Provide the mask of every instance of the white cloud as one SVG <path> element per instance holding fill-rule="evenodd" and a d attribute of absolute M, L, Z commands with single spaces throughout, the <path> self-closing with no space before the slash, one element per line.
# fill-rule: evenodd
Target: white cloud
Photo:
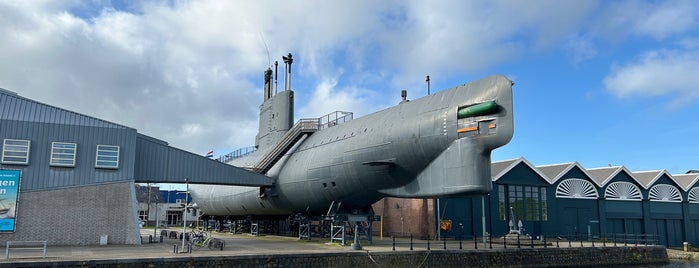
<path fill-rule="evenodd" d="M 699 98 L 699 90 L 697 86 L 699 83 L 699 76 L 696 75 L 696 70 L 699 69 L 699 51 L 684 51 L 661 50 L 647 52 L 626 65 L 613 67 L 612 72 L 605 77 L 604 82 L 605 87 L 610 91 L 622 97 L 633 95 L 648 95 L 652 96 L 665 95 L 673 95 L 677 101 L 687 102 Z"/>
<path fill-rule="evenodd" d="M 661 1 L 656 3 L 652 3 L 647 1 L 614 1 L 607 7 L 598 13 L 594 22 L 591 31 L 601 35 L 612 40 L 622 40 L 628 36 L 632 35 L 641 36 L 649 36 L 657 40 L 661 40 L 684 33 L 696 27 L 698 22 L 696 14 L 699 10 L 699 3 L 691 0 L 681 1 Z"/>
<path fill-rule="evenodd" d="M 296 93 L 310 97 L 296 100 L 301 116 L 318 116 L 337 110 L 349 110 L 361 115 L 398 101 L 400 89 L 409 89 L 411 99 L 421 96 L 425 74 L 433 77 L 433 90 L 441 90 L 434 85 L 454 77 L 462 84 L 471 72 L 480 72 L 531 52 L 543 52 L 567 42 L 582 60 L 595 56 L 594 33 L 587 33 L 582 26 L 598 8 L 595 1 L 430 1 L 349 1 L 345 2 L 314 0 L 297 2 L 204 0 L 206 1 L 142 2 L 128 5 L 128 11 L 105 2 L 64 1 L 0 2 L 0 33 L 4 38 L 0 45 L 0 86 L 30 98 L 137 128 L 141 132 L 164 140 L 184 149 L 198 152 L 221 148 L 231 149 L 252 144 L 261 96 L 262 72 L 269 64 L 290 52 L 295 55 L 293 89 L 301 90 L 300 84 L 314 91 Z M 652 13 L 645 4 L 631 14 L 644 14 L 658 22 L 674 17 L 676 25 L 653 28 L 654 24 L 634 26 L 641 33 L 661 37 L 684 31 L 695 22 L 684 13 L 674 13 L 684 2 L 662 5 L 664 12 Z M 614 25 L 635 25 L 638 20 L 631 17 Z M 262 38 L 269 47 L 270 61 Z M 619 8 L 616 15 L 629 11 Z M 571 39 L 575 35 L 586 38 Z"/>

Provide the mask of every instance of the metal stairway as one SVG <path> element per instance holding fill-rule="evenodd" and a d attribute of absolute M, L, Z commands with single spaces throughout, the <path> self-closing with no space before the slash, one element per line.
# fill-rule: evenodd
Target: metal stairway
<path fill-rule="evenodd" d="M 306 134 L 310 135 L 319 129 L 319 119 L 301 119 L 284 135 L 278 144 L 257 163 L 252 170 L 261 174 L 266 174 L 279 159 L 284 155 Z"/>

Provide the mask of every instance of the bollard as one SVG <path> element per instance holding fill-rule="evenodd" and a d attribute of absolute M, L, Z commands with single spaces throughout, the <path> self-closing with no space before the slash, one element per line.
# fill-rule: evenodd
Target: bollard
<path fill-rule="evenodd" d="M 462 246 L 462 238 L 463 237 L 459 236 L 459 249 L 463 249 Z"/>
<path fill-rule="evenodd" d="M 153 243 L 153 236 L 151 235 L 147 236 L 149 237 L 149 243 Z"/>
<path fill-rule="evenodd" d="M 430 251 L 431 250 L 430 247 L 430 240 L 428 236 L 427 243 L 427 250 Z"/>
<path fill-rule="evenodd" d="M 446 246 L 446 238 L 441 239 L 443 240 L 443 249 L 446 250 L 447 249 Z"/>
<path fill-rule="evenodd" d="M 569 248 L 572 247 L 571 240 L 569 236 L 568 239 Z"/>
<path fill-rule="evenodd" d="M 413 237 L 411 233 L 410 238 L 410 249 L 412 252 L 413 248 Z"/>
<path fill-rule="evenodd" d="M 517 248 L 521 248 L 520 245 L 520 236 L 518 233 L 517 238 Z"/>
<path fill-rule="evenodd" d="M 688 242 L 683 242 L 683 251 L 687 252 L 688 250 L 688 244 L 689 246 Z"/>
<path fill-rule="evenodd" d="M 529 237 L 531 238 L 530 241 L 531 241 L 530 244 L 530 248 L 534 248 L 534 242 L 533 244 L 534 238 L 533 236 Z"/>
<path fill-rule="evenodd" d="M 583 247 L 583 242 L 581 238 L 580 241 L 580 247 Z"/>
<path fill-rule="evenodd" d="M 392 236 L 392 250 L 395 251 L 395 236 Z"/>
<path fill-rule="evenodd" d="M 503 236 L 503 242 L 505 243 L 503 243 L 505 250 L 507 247 L 507 240 L 506 236 L 507 235 Z"/>
<path fill-rule="evenodd" d="M 220 242 L 220 251 L 223 251 L 224 245 L 225 247 L 225 243 L 222 239 Z"/>
<path fill-rule="evenodd" d="M 178 245 L 176 244 L 172 245 L 174 246 L 173 249 L 173 253 L 178 253 Z"/>
<path fill-rule="evenodd" d="M 546 236 L 544 234 L 543 238 L 544 248 L 547 248 Z"/>
<path fill-rule="evenodd" d="M 163 235 L 161 234 L 160 236 L 159 243 L 163 243 Z"/>
<path fill-rule="evenodd" d="M 560 247 L 559 244 L 560 237 L 557 235 L 556 240 L 556 247 L 559 248 Z"/>
<path fill-rule="evenodd" d="M 478 249 L 478 241 L 477 236 L 474 235 L 474 249 Z"/>
<path fill-rule="evenodd" d="M 594 240 L 593 238 L 591 241 L 592 248 L 593 247 L 594 248 L 595 247 Z"/>

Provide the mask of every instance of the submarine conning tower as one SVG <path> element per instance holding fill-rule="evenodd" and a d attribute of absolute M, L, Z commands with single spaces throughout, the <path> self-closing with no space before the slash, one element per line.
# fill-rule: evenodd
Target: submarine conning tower
<path fill-rule="evenodd" d="M 277 92 L 276 87 L 273 92 L 272 70 L 270 66 L 264 73 L 264 100 L 260 107 L 259 122 L 259 127 L 255 142 L 255 147 L 259 150 L 263 150 L 278 143 L 286 133 L 293 125 L 294 120 L 293 116 L 294 110 L 294 93 L 291 89 L 291 65 L 293 62 L 292 54 L 282 57 L 285 65 L 284 76 L 284 87 L 281 92 Z M 274 82 L 275 88 L 277 84 L 276 71 L 275 66 Z"/>

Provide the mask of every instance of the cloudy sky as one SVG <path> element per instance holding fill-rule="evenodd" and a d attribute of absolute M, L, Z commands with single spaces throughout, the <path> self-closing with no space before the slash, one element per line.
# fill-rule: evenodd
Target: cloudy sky
<path fill-rule="evenodd" d="M 432 90 L 444 89 L 493 74 L 503 74 L 514 81 L 515 134 L 511 143 L 493 152 L 493 161 L 523 157 L 538 165 L 577 161 L 588 168 L 623 164 L 632 171 L 665 169 L 675 174 L 699 167 L 699 1 L 460 1 L 215 1 L 108 1 L 0 0 L 0 87 L 38 101 L 130 126 L 182 149 L 202 154 L 214 149 L 216 157 L 255 143 L 258 107 L 262 99 L 263 70 L 277 61 L 290 52 L 294 55 L 292 86 L 296 93 L 296 118 L 318 117 L 336 110 L 353 111 L 357 117 L 398 103 L 400 89 L 407 89 L 409 99 L 426 95 L 425 75 L 430 75 Z"/>

